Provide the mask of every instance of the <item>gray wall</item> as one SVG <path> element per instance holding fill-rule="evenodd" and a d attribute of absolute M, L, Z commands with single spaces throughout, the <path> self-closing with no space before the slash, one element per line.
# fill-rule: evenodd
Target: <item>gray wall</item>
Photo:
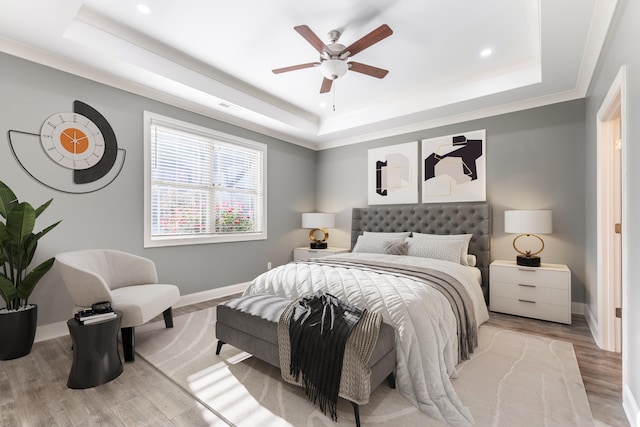
<path fill-rule="evenodd" d="M 319 152 L 317 170 L 318 178 L 318 210 L 337 213 L 337 230 L 331 232 L 331 245 L 349 247 L 350 235 L 351 208 L 367 206 L 367 149 L 486 128 L 487 146 L 487 200 L 493 208 L 492 259 L 515 259 L 516 254 L 512 247 L 513 235 L 504 234 L 504 209 L 551 209 L 553 213 L 553 234 L 544 236 L 545 248 L 541 255 L 543 262 L 567 264 L 572 272 L 572 301 L 585 302 L 584 230 L 585 176 L 584 139 L 584 100 L 579 100 L 427 130 L 365 143 L 326 150 Z"/>
<path fill-rule="evenodd" d="M 160 281 L 178 285 L 183 295 L 248 281 L 265 270 L 268 260 L 275 266 L 290 261 L 293 247 L 304 245 L 308 239 L 306 231 L 300 228 L 300 212 L 311 211 L 315 208 L 316 152 L 84 79 L 0 53 L 0 179 L 9 185 L 21 200 L 38 205 L 53 197 L 53 203 L 36 223 L 37 230 L 59 219 L 64 221 L 40 241 L 37 256 L 40 261 L 63 251 L 87 248 L 109 248 L 126 251 L 150 258 L 156 263 Z M 213 244 L 143 249 L 143 109 L 268 144 L 268 239 L 263 241 Z M 9 148 L 8 133 L 9 129 L 37 133 L 45 119 L 54 112 L 71 111 L 76 98 L 94 107 L 108 119 L 118 138 L 119 147 L 126 149 L 127 155 L 122 173 L 112 184 L 92 194 L 66 194 L 49 189 L 34 180 L 18 165 Z M 39 325 L 47 324 L 68 319 L 73 305 L 55 266 L 33 292 L 31 302 L 39 304 Z M 33 136 L 33 144 L 39 144 L 37 136 Z"/>
<path fill-rule="evenodd" d="M 625 374 L 630 389 L 622 392 L 631 393 L 636 405 L 640 404 L 640 336 L 637 329 L 640 324 L 640 287 L 637 282 L 640 275 L 640 265 L 637 261 L 636 252 L 640 257 L 640 248 L 636 243 L 640 237 L 640 199 L 638 195 L 638 182 L 640 182 L 640 169 L 634 166 L 640 158 L 640 81 L 638 77 L 640 68 L 640 52 L 635 42 L 640 39 L 640 28 L 637 21 L 640 16 L 640 1 L 620 0 L 614 17 L 614 21 L 586 99 L 586 183 L 589 190 L 586 200 L 586 225 L 587 293 L 587 302 L 592 312 L 597 316 L 597 292 L 596 271 L 597 245 L 595 232 L 597 225 L 596 173 L 597 157 L 596 115 L 621 66 L 627 65 L 627 151 L 623 154 L 626 158 L 628 188 L 623 196 L 627 202 L 627 214 L 628 222 L 624 225 L 629 241 L 627 259 L 628 294 L 623 306 L 626 311 L 630 331 L 629 338 L 623 345 L 627 350 L 628 369 Z M 629 403 L 625 395 L 625 404 Z"/>

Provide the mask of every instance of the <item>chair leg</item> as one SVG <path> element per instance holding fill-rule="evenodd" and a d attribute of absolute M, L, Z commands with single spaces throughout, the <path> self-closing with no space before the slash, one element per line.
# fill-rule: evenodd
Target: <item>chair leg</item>
<path fill-rule="evenodd" d="M 123 345 L 123 350 L 125 362 L 133 362 L 135 359 L 135 332 L 134 327 L 129 327 L 125 328 L 121 328 L 121 332 Z"/>
<path fill-rule="evenodd" d="M 218 340 L 217 344 L 216 353 L 214 354 L 219 355 L 222 347 L 225 343 L 224 341 Z"/>
<path fill-rule="evenodd" d="M 170 307 L 164 311 L 163 314 L 165 324 L 166 328 L 173 328 L 172 308 L 173 307 Z"/>
<path fill-rule="evenodd" d="M 351 403 L 353 407 L 356 424 L 356 427 L 360 427 L 360 419 L 359 408 L 358 404 L 355 403 L 351 401 Z"/>

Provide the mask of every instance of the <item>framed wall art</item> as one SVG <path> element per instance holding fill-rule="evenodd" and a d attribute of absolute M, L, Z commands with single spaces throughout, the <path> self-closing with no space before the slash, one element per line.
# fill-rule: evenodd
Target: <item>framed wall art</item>
<path fill-rule="evenodd" d="M 407 143 L 372 149 L 368 149 L 368 205 L 418 203 L 418 142 L 412 142 Z"/>
<path fill-rule="evenodd" d="M 422 203 L 486 201 L 486 129 L 422 140 Z"/>

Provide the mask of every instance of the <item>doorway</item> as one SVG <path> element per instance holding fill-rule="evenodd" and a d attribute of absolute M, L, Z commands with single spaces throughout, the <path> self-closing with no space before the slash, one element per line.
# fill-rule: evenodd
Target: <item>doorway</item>
<path fill-rule="evenodd" d="M 629 142 L 626 137 L 626 67 L 622 66 L 597 114 L 597 260 L 597 325 L 594 333 L 598 345 L 603 349 L 622 353 L 623 388 L 626 383 L 627 364 L 624 344 L 628 335 L 626 320 L 625 294 L 628 285 L 627 274 L 627 249 L 628 241 L 626 237 L 626 200 L 627 190 L 625 153 Z"/>

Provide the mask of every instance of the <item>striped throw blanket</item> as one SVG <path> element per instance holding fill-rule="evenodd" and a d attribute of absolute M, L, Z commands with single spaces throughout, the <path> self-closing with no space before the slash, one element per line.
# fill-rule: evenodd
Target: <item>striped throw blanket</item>
<path fill-rule="evenodd" d="M 368 402 L 370 391 L 370 370 L 368 363 L 376 343 L 382 318 L 383 317 L 342 301 L 330 294 L 318 293 L 296 300 L 286 308 L 280 319 L 278 330 L 281 370 L 283 379 L 290 383 L 302 386 L 310 400 L 318 405 L 325 414 L 329 412 L 333 420 L 337 419 L 336 407 L 338 395 L 362 405 Z"/>

